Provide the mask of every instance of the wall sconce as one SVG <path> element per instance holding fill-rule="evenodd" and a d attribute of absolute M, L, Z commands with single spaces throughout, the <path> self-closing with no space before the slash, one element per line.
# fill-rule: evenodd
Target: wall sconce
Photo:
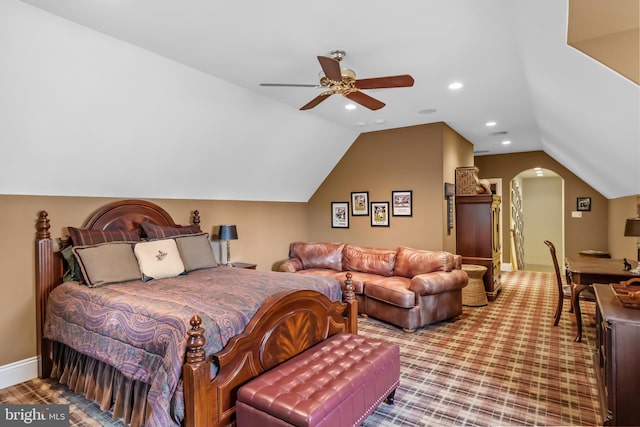
<path fill-rule="evenodd" d="M 640 237 L 640 216 L 633 218 L 627 218 L 625 226 L 624 236 L 635 237 L 637 238 Z M 635 274 L 640 274 L 640 239 L 638 239 L 637 246 L 637 259 L 639 263 L 638 267 L 631 272 Z"/>
<path fill-rule="evenodd" d="M 238 239 L 237 229 L 236 225 L 221 225 L 219 229 L 218 238 L 222 241 L 226 241 L 227 245 L 227 249 L 226 253 L 227 255 L 227 259 L 226 266 L 232 266 L 230 254 L 230 241 Z"/>

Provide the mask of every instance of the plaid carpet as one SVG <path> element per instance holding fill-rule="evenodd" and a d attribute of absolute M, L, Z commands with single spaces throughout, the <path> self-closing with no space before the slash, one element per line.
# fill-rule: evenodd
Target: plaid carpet
<path fill-rule="evenodd" d="M 398 329 L 373 319 L 359 319 L 359 334 L 382 338 L 401 345 L 401 378 L 393 406 L 382 404 L 366 421 L 364 426 L 531 426 L 589 426 L 602 424 L 594 370 L 591 355 L 595 344 L 594 303 L 582 302 L 584 329 L 582 343 L 575 343 L 575 318 L 565 310 L 558 327 L 552 327 L 552 318 L 555 308 L 555 275 L 548 273 L 524 272 L 503 272 L 503 291 L 496 300 L 483 307 L 464 307 L 462 315 L 456 320 L 426 327 L 413 334 L 404 334 Z M 122 426 L 121 422 L 114 421 L 95 404 L 71 393 L 64 387 L 46 380 L 35 379 L 0 391 L 0 403 L 70 403 L 71 426 Z"/>

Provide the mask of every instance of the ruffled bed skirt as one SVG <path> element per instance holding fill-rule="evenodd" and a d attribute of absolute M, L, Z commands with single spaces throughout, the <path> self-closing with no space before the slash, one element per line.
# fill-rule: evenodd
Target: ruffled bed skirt
<path fill-rule="evenodd" d="M 59 382 L 66 385 L 75 392 L 84 394 L 87 399 L 97 402 L 101 410 L 106 411 L 112 410 L 114 419 L 123 419 L 124 422 L 132 427 L 142 427 L 150 414 L 147 404 L 147 396 L 150 385 L 140 381 L 128 379 L 114 367 L 82 354 L 62 344 L 53 342 L 53 367 L 51 377 L 57 378 Z"/>

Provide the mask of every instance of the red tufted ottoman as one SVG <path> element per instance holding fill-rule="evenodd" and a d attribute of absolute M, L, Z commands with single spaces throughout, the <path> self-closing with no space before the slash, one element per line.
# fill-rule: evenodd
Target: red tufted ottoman
<path fill-rule="evenodd" d="M 339 427 L 360 425 L 384 399 L 392 405 L 395 390 L 399 383 L 400 365 L 398 346 L 384 341 L 346 333 L 339 333 L 255 378 L 240 388 L 237 395 L 236 412 L 238 427 L 309 426 Z"/>

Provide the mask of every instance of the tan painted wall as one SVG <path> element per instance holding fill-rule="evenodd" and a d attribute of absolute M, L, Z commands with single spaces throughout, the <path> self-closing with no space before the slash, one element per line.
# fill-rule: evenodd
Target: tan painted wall
<path fill-rule="evenodd" d="M 513 177 L 522 171 L 538 167 L 549 169 L 555 172 L 564 179 L 565 202 L 564 200 L 565 256 L 570 257 L 575 256 L 580 250 L 589 249 L 609 250 L 608 230 L 609 212 L 608 200 L 590 186 L 545 153 L 541 151 L 533 152 L 475 157 L 475 162 L 481 178 L 503 178 L 503 192 L 502 223 L 508 226 L 511 206 L 507 190 Z M 592 211 L 583 213 L 582 218 L 571 218 L 571 212 L 576 210 L 576 197 L 592 197 Z M 505 229 L 502 245 L 503 262 L 510 262 L 510 233 Z"/>
<path fill-rule="evenodd" d="M 346 242 L 363 246 L 393 248 L 401 245 L 429 249 L 455 249 L 455 235 L 448 236 L 446 230 L 446 208 L 443 179 L 453 183 L 455 167 L 472 164 L 473 158 L 473 146 L 443 123 L 437 123 L 361 134 L 318 189 L 309 202 L 310 239 L 318 241 Z M 413 217 L 390 217 L 390 227 L 371 227 L 370 216 L 349 216 L 349 229 L 331 227 L 330 202 L 350 201 L 352 192 L 369 191 L 369 202 L 386 201 L 391 202 L 391 193 L 395 190 L 411 190 L 413 194 Z"/>
<path fill-rule="evenodd" d="M 631 218 L 640 215 L 640 195 L 608 200 L 609 202 L 609 218 L 610 218 L 608 230 L 609 236 L 609 250 L 614 258 L 621 258 L 637 259 L 637 245 L 638 239 L 633 237 L 625 237 L 624 234 L 625 223 L 627 218 Z"/>
<path fill-rule="evenodd" d="M 528 178 L 522 179 L 523 208 L 522 210 L 525 227 L 524 252 L 524 264 L 526 269 L 533 265 L 553 266 L 548 247 L 542 241 L 549 240 L 554 243 L 558 252 L 558 259 L 563 259 L 564 254 L 560 251 L 565 247 L 559 243 L 563 241 L 562 224 L 562 191 L 563 183 L 561 179 L 557 177 L 547 178 Z M 508 198 L 508 192 L 504 195 Z"/>
<path fill-rule="evenodd" d="M 0 366 L 36 355 L 34 246 L 36 218 L 39 210 L 47 210 L 51 222 L 51 232 L 53 239 L 66 235 L 65 226 L 70 225 L 81 226 L 95 209 L 115 199 L 103 198 L 26 196 L 14 196 L 0 195 L 0 278 L 0 291 L 2 295 L 0 302 Z M 202 229 L 212 234 L 219 224 L 232 223 L 238 226 L 239 239 L 231 243 L 231 260 L 257 263 L 260 270 L 271 270 L 274 263 L 287 257 L 289 242 L 307 239 L 306 203 L 208 201 L 200 200 L 152 200 L 168 211 L 177 223 L 189 223 L 191 211 L 197 209 L 200 213 Z"/>
<path fill-rule="evenodd" d="M 443 162 L 443 180 L 442 187 L 444 192 L 444 183 L 450 183 L 455 185 L 455 168 L 463 166 L 470 166 L 474 164 L 473 149 L 473 145 L 448 126 L 443 126 L 443 138 L 444 144 L 443 149 L 444 153 Z M 447 231 L 447 209 L 446 200 L 443 192 L 443 214 L 444 232 L 443 249 L 450 252 L 455 253 L 456 249 L 455 218 L 455 208 L 453 214 L 454 228 Z M 451 203 L 455 206 L 455 199 Z"/>

